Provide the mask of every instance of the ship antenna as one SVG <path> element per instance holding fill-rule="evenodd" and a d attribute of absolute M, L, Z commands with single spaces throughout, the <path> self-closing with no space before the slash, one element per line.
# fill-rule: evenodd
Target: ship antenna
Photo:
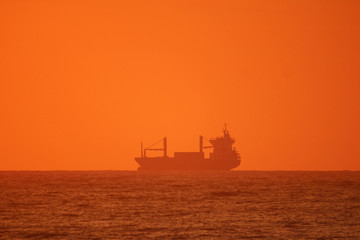
<path fill-rule="evenodd" d="M 224 128 L 223 130 L 224 136 L 227 132 L 227 125 L 228 124 L 224 123 Z"/>
<path fill-rule="evenodd" d="M 227 129 L 227 125 L 228 124 L 224 123 L 224 129 L 223 130 L 224 136 L 227 135 L 229 135 L 229 131 Z"/>

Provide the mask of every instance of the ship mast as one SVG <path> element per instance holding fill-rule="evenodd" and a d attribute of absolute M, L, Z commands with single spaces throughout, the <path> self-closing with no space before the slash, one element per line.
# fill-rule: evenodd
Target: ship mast
<path fill-rule="evenodd" d="M 163 140 L 163 145 L 164 157 L 167 157 L 167 139 L 165 136 Z"/>

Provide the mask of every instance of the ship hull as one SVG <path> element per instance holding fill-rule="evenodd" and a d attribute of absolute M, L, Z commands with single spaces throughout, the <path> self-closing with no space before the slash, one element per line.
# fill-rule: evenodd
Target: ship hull
<path fill-rule="evenodd" d="M 240 165 L 240 160 L 235 160 L 229 161 L 225 159 L 224 161 L 217 161 L 206 158 L 200 159 L 193 159 L 189 158 L 181 159 L 167 157 L 143 158 L 135 158 L 136 162 L 141 166 L 137 170 L 142 170 L 165 171 L 178 171 L 176 170 L 184 171 L 193 170 L 197 171 L 216 170 L 230 170 L 235 168 Z"/>

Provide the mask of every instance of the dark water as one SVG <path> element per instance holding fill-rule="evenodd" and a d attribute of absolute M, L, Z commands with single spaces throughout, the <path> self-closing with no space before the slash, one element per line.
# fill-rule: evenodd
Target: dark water
<path fill-rule="evenodd" d="M 150 173 L 115 171 L 93 172 L 0 172 L 0 239 L 144 239 L 149 238 L 164 239 L 360 239 L 360 172 L 214 172 Z"/>

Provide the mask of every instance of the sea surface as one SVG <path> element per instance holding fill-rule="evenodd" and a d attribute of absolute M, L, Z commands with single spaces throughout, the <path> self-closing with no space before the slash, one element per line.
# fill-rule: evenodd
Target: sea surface
<path fill-rule="evenodd" d="M 18 172 L 0 172 L 0 239 L 360 239 L 360 172 L 345 171 L 341 172 L 288 172 L 284 171 L 272 172 L 243 171 L 221 172 L 147 172 L 125 171 L 80 171 Z"/>

